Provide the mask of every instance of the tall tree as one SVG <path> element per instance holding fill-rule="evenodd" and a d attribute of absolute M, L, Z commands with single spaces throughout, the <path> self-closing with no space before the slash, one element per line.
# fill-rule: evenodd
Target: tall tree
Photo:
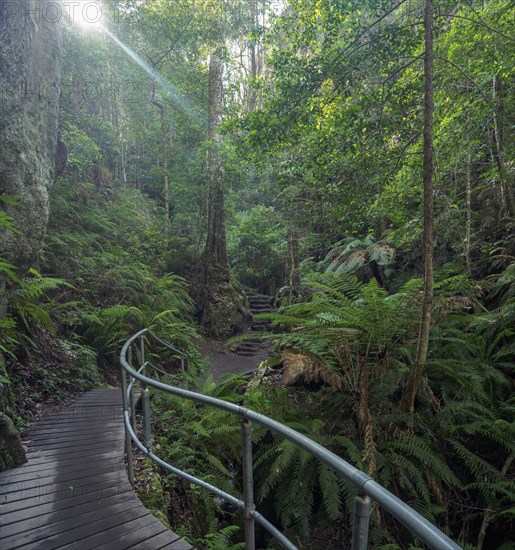
<path fill-rule="evenodd" d="M 237 285 L 231 281 L 227 252 L 224 201 L 224 170 L 221 153 L 222 138 L 219 132 L 219 126 L 221 121 L 223 100 L 223 67 L 221 55 L 222 45 L 220 41 L 211 54 L 209 66 L 208 101 L 208 135 L 209 145 L 207 157 L 208 187 L 208 226 L 204 260 L 206 295 L 203 317 L 203 324 L 212 335 L 223 337 L 230 335 L 242 329 L 249 314 L 243 294 Z"/>
<path fill-rule="evenodd" d="M 403 398 L 404 410 L 414 412 L 415 399 L 419 389 L 425 364 L 427 359 L 433 311 L 434 293 L 434 246 L 433 223 L 434 211 L 433 188 L 433 65 L 434 58 L 433 47 L 433 5 L 432 0 L 425 0 L 424 9 L 425 42 L 424 61 L 424 132 L 423 155 L 423 190 L 424 212 L 423 250 L 424 266 L 424 284 L 422 313 L 414 368 L 410 376 Z"/>
<path fill-rule="evenodd" d="M 218 131 L 221 120 L 223 99 L 223 84 L 222 61 L 219 47 L 211 55 L 209 64 L 208 105 L 208 133 L 209 147 L 207 157 L 208 183 L 208 232 L 205 253 L 207 280 L 229 281 L 229 266 L 227 257 L 225 225 L 224 198 L 223 186 L 224 172 L 220 149 L 221 145 L 221 136 Z"/>
<path fill-rule="evenodd" d="M 155 87 L 155 83 L 154 81 L 151 99 L 151 103 L 157 107 L 160 113 L 161 135 L 161 146 L 162 164 L 164 183 L 164 196 L 165 218 L 165 230 L 167 235 L 169 234 L 170 216 L 170 200 L 169 177 L 169 141 L 168 128 L 166 120 L 166 110 L 164 104 L 156 98 Z"/>

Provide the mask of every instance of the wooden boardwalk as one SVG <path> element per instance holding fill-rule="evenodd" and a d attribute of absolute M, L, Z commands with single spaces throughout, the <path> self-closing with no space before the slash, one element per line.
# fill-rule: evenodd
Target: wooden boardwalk
<path fill-rule="evenodd" d="M 99 548 L 110 550 L 140 549 L 157 550 L 184 550 L 193 548 L 153 517 L 141 503 L 128 482 L 124 461 L 124 433 L 120 390 L 94 390 L 83 395 L 69 407 L 57 413 L 48 415 L 36 423 L 25 436 L 28 462 L 19 468 L 0 473 L 0 549 L 49 550 L 55 549 L 84 550 Z"/>

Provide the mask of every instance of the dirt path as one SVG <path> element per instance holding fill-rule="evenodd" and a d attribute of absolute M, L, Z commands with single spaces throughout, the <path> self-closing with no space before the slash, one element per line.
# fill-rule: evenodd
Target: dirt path
<path fill-rule="evenodd" d="M 224 374 L 245 374 L 256 369 L 262 361 L 268 359 L 270 355 L 267 349 L 260 350 L 251 356 L 243 356 L 230 351 L 227 343 L 209 339 L 205 339 L 200 346 L 203 355 L 207 357 L 209 361 L 214 381 L 218 381 Z"/>

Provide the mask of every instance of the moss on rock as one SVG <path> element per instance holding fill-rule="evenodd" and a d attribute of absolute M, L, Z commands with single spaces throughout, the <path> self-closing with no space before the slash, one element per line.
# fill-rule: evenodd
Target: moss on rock
<path fill-rule="evenodd" d="M 209 295 L 208 302 L 204 311 L 202 323 L 210 335 L 216 338 L 227 338 L 237 333 L 242 332 L 251 319 L 251 315 L 248 301 L 242 289 L 236 283 L 228 281 L 220 283 L 214 287 L 209 289 Z"/>
<path fill-rule="evenodd" d="M 12 420 L 2 412 L 0 412 L 0 471 L 17 467 L 23 464 L 27 461 L 24 449 L 22 445 L 21 437 Z"/>
<path fill-rule="evenodd" d="M 167 504 L 160 476 L 154 469 L 154 465 L 152 461 L 145 457 L 142 464 L 142 468 L 137 476 L 136 482 L 138 487 L 137 492 L 139 498 L 143 504 L 149 511 L 153 515 L 167 527 L 171 528 L 168 518 L 166 514 L 167 508 Z"/>

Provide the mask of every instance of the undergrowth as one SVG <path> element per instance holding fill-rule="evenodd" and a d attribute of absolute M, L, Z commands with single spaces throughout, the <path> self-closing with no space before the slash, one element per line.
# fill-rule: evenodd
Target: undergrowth
<path fill-rule="evenodd" d="M 20 280 L 7 264 L 1 264 L 0 269 L 11 277 L 13 282 L 9 310 L 0 325 L 0 344 L 5 364 L 1 380 L 9 389 L 11 406 L 16 401 L 16 410 L 12 413 L 23 428 L 42 402 L 58 403 L 78 392 L 103 385 L 118 383 L 118 355 L 123 342 L 132 334 L 146 327 L 156 331 L 160 336 L 188 354 L 196 365 L 200 357 L 195 344 L 197 333 L 192 318 L 194 308 L 186 281 L 167 270 L 173 250 L 165 236 L 159 218 L 160 213 L 153 202 L 136 190 L 126 189 L 107 195 L 87 181 L 73 182 L 62 177 L 52 191 L 52 215 L 40 264 Z"/>

